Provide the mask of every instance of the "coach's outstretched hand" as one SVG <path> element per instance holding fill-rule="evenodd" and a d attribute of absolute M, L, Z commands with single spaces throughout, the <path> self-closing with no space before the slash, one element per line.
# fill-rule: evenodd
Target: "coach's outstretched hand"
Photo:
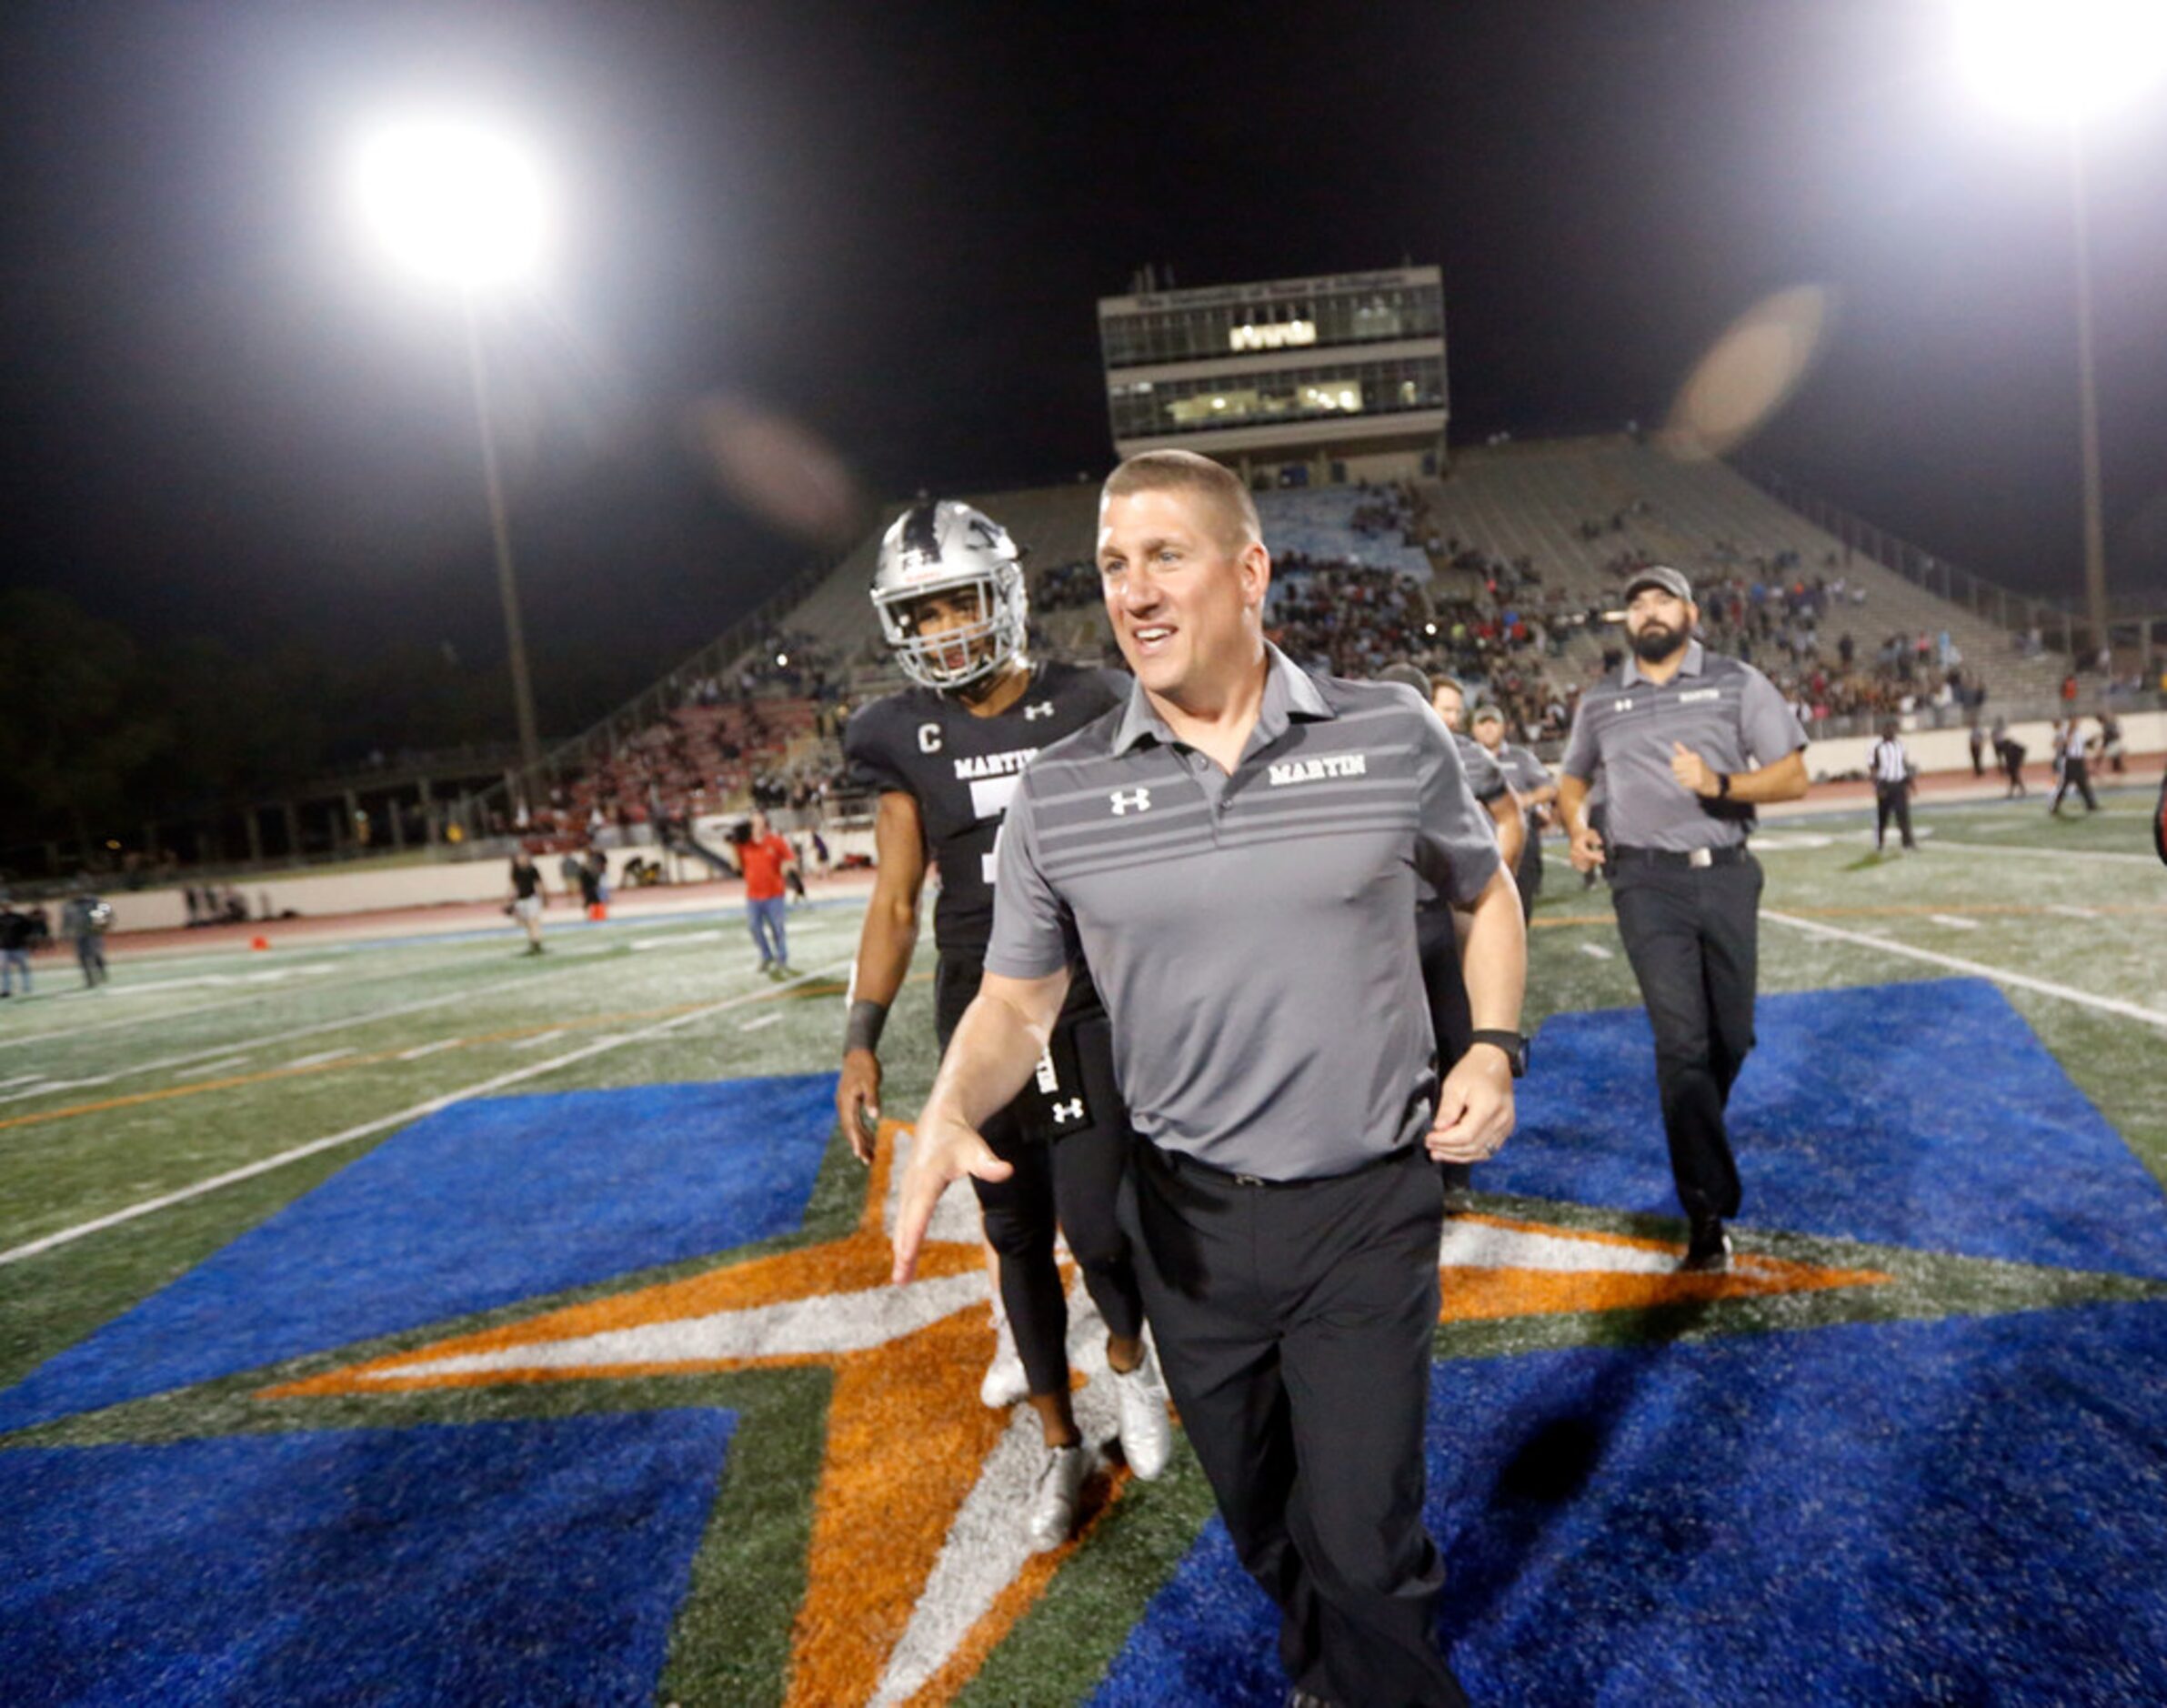
<path fill-rule="evenodd" d="M 893 1242 L 895 1259 L 891 1281 L 901 1286 L 914 1278 L 918 1253 L 940 1196 L 952 1182 L 967 1175 L 988 1181 L 1007 1181 L 1013 1173 L 1013 1166 L 998 1159 L 978 1130 L 958 1120 L 941 1117 L 929 1110 L 916 1127 L 903 1181 Z"/>
<path fill-rule="evenodd" d="M 1474 1163 L 1494 1156 L 1512 1131 L 1516 1116 L 1511 1070 L 1503 1053 L 1489 1044 L 1478 1044 L 1468 1050 L 1451 1070 L 1441 1087 L 1436 1117 L 1424 1142 L 1429 1155 L 1440 1162 Z"/>

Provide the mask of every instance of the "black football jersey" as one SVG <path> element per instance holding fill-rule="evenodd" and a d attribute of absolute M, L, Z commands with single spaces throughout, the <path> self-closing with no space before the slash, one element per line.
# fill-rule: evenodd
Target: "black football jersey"
<path fill-rule="evenodd" d="M 940 869 L 940 889 L 935 912 L 935 944 L 946 955 L 982 959 L 992 926 L 996 837 L 1021 771 L 1039 750 L 1128 702 L 1131 679 L 1122 673 L 1048 662 L 1034 666 L 1028 688 L 1016 702 L 994 718 L 975 717 L 957 698 L 918 687 L 868 704 L 848 718 L 843 744 L 852 782 L 865 789 L 908 793 L 918 802 L 928 856 Z"/>

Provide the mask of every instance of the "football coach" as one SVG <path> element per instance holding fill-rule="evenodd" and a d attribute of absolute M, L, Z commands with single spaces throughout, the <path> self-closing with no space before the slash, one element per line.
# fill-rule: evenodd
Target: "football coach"
<path fill-rule="evenodd" d="M 1562 760 L 1559 809 L 1571 836 L 1571 862 L 1585 874 L 1600 866 L 1610 879 L 1618 927 L 1644 1000 L 1654 1038 L 1658 1086 L 1674 1182 L 1691 1231 L 1682 1269 L 1715 1272 L 1729 1268 L 1732 1247 L 1723 1221 L 1739 1211 L 1742 1190 L 1724 1118 L 1732 1087 L 1752 1046 L 1761 871 L 1746 849 L 1757 805 L 1801 798 L 1809 789 L 1804 731 L 1776 688 L 1751 665 L 1711 652 L 1691 636 L 1700 616 L 1690 582 L 1677 568 L 1656 564 L 1637 571 L 1625 588 L 1630 658 L 1583 694 Z M 1599 776 L 1608 786 L 1608 831 L 1598 831 L 1586 818 L 1587 791 Z"/>
<path fill-rule="evenodd" d="M 986 977 L 952 1040 L 917 1130 L 896 1235 L 896 1278 L 908 1280 L 938 1194 L 956 1178 L 1005 1175 L 977 1128 L 1028 1079 L 1059 1010 L 1073 958 L 1087 958 L 1111 1014 L 1118 1076 L 1139 1138 L 1121 1208 L 1166 1376 L 1242 1562 L 1281 1609 L 1280 1653 L 1298 1703 L 1376 1705 L 1463 1703 L 1432 1630 L 1444 1568 L 1423 1526 L 1423 1427 L 1439 1307 L 1440 1161 L 1475 1162 L 1494 1155 L 1512 1128 L 1526 946 L 1518 897 L 1441 720 L 1405 688 L 1309 676 L 1265 640 L 1262 616 L 1271 568 L 1251 498 L 1233 473 L 1194 453 L 1159 450 L 1124 461 L 1101 494 L 1099 559 L 1109 620 L 1137 679 L 1128 704 L 1048 749 L 1026 770 L 1003 826 Z M 1469 916 L 1464 958 L 1476 1040 L 1440 1084 L 1412 925 L 1420 877 Z"/>

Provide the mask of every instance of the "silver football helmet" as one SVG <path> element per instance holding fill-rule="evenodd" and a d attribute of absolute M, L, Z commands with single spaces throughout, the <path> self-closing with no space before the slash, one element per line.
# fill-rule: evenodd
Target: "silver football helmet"
<path fill-rule="evenodd" d="M 940 690 L 958 689 L 985 678 L 1023 652 L 1028 604 L 1018 549 L 1002 527 L 968 504 L 943 500 L 918 502 L 898 517 L 882 538 L 871 595 L 887 642 L 906 675 L 919 685 Z M 963 624 L 928 633 L 918 631 L 919 601 L 933 594 L 964 594 L 976 600 L 975 616 Z"/>

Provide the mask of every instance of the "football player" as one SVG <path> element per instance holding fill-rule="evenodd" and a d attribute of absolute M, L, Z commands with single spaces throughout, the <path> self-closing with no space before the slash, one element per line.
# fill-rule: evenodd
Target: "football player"
<path fill-rule="evenodd" d="M 854 779 L 878 791 L 876 885 L 859 944 L 838 1100 L 838 1116 L 859 1160 L 871 1160 L 880 1106 L 879 1035 L 913 956 L 928 861 L 938 864 L 936 1019 L 941 1048 L 978 990 L 992 923 L 996 836 L 1019 773 L 1038 750 L 1127 703 L 1129 678 L 1110 672 L 1027 658 L 1027 599 L 1018 551 L 1003 527 L 969 505 L 942 500 L 914 505 L 884 536 L 871 596 L 888 646 L 913 688 L 862 707 L 848 722 L 844 745 Z M 1131 1138 L 1113 1075 L 1109 1021 L 1081 966 L 1033 1084 L 984 1128 L 990 1145 L 1009 1171 L 1000 1180 L 974 1180 L 988 1243 L 997 1255 L 999 1351 L 980 1392 L 991 1407 L 1029 1398 L 1047 1443 L 1027 1522 L 1034 1549 L 1057 1548 L 1071 1534 L 1089 1461 L 1070 1405 L 1067 1304 L 1054 1254 L 1057 1229 L 1064 1233 L 1107 1328 L 1124 1455 L 1137 1475 L 1154 1478 L 1165 1467 L 1171 1443 L 1165 1392 L 1143 1332 L 1142 1304 L 1114 1206 Z"/>

